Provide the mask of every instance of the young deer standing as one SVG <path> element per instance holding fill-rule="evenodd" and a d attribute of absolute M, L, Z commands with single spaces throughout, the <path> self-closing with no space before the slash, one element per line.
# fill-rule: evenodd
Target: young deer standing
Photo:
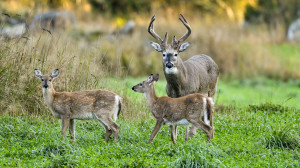
<path fill-rule="evenodd" d="M 112 133 L 114 134 L 114 140 L 117 141 L 120 127 L 112 118 L 116 121 L 121 109 L 121 98 L 116 94 L 112 92 L 105 90 L 93 90 L 74 92 L 56 92 L 53 87 L 52 80 L 59 75 L 59 69 L 54 70 L 50 76 L 46 75 L 42 75 L 41 71 L 35 69 L 35 75 L 41 79 L 43 90 L 43 96 L 46 103 L 55 117 L 62 120 L 62 141 L 66 140 L 65 139 L 67 129 L 69 126 L 69 132 L 71 135 L 73 142 L 75 142 L 75 123 L 74 119 L 86 120 L 91 119 L 97 119 L 105 129 L 106 131 L 105 141 L 108 141 Z"/>
<path fill-rule="evenodd" d="M 217 88 L 217 83 L 218 79 L 219 71 L 217 64 L 213 61 L 211 57 L 204 55 L 196 55 L 185 61 L 184 61 L 179 57 L 179 53 L 186 50 L 190 44 L 190 42 L 184 42 L 188 37 L 191 33 L 191 28 L 190 26 L 182 14 L 181 13 L 179 19 L 187 29 L 187 32 L 177 41 L 174 35 L 171 46 L 167 44 L 168 40 L 168 35 L 167 31 L 163 40 L 156 34 L 153 27 L 153 23 L 155 20 L 155 14 L 151 19 L 148 29 L 148 32 L 160 43 L 151 42 L 151 44 L 155 50 L 162 53 L 162 60 L 164 73 L 167 81 L 166 91 L 168 96 L 174 98 L 185 96 L 189 94 L 196 93 L 200 93 L 210 97 L 214 98 Z M 186 126 L 186 133 L 185 140 L 192 136 L 196 133 L 196 128 L 192 127 L 189 134 L 187 134 L 188 126 Z M 177 137 L 177 127 L 170 126 L 171 130 L 171 136 L 176 139 Z"/>
<path fill-rule="evenodd" d="M 207 141 L 214 137 L 213 116 L 213 100 L 211 97 L 207 97 L 201 94 L 197 93 L 177 98 L 163 97 L 157 97 L 155 92 L 154 85 L 155 82 L 158 81 L 159 76 L 158 74 L 154 76 L 151 74 L 148 79 L 132 87 L 132 90 L 137 92 L 144 93 L 146 100 L 146 102 L 156 120 L 156 124 L 150 138 L 149 142 L 150 144 L 163 124 L 175 126 L 180 125 L 187 125 L 191 124 L 195 127 L 204 131 L 207 135 Z M 171 136 L 172 140 L 175 145 L 176 139 Z"/>

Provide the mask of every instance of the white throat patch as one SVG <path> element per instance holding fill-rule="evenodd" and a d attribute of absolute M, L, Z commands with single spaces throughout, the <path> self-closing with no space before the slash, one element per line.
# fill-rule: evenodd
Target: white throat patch
<path fill-rule="evenodd" d="M 168 74 L 177 74 L 178 70 L 177 71 L 177 67 L 175 67 L 169 68 L 165 67 L 165 73 Z"/>
<path fill-rule="evenodd" d="M 43 87 L 42 89 L 44 94 L 47 94 L 45 95 L 49 94 L 50 90 L 49 88 L 45 88 Z"/>

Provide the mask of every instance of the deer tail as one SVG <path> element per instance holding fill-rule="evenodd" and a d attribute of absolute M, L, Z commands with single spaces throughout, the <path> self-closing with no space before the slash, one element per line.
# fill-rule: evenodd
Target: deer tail
<path fill-rule="evenodd" d="M 207 100 L 207 114 L 208 112 L 207 116 L 210 122 L 210 126 L 213 127 L 213 123 L 214 111 L 214 99 L 212 97 L 208 97 Z"/>
<path fill-rule="evenodd" d="M 114 113 L 113 117 L 115 121 L 116 121 L 120 113 L 122 104 L 121 102 L 122 98 L 120 96 L 116 95 L 115 99 L 116 97 L 116 102 L 117 106 Z"/>

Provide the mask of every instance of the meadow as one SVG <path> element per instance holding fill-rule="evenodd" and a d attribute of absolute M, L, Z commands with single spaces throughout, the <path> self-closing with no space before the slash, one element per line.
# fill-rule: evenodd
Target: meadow
<path fill-rule="evenodd" d="M 118 122 L 122 126 L 117 143 L 110 140 L 107 144 L 104 140 L 105 131 L 97 120 L 82 121 L 76 120 L 76 135 L 77 141 L 73 144 L 68 134 L 66 141 L 62 143 L 60 134 L 61 122 L 50 115 L 44 116 L 21 116 L 17 117 L 5 116 L 0 117 L 0 132 L 1 150 L 0 167 L 7 167 L 125 167 L 256 167 L 299 167 L 300 153 L 299 149 L 300 139 L 300 127 L 299 122 L 300 116 L 298 104 L 300 93 L 298 83 L 289 84 L 267 80 L 237 80 L 229 83 L 219 82 L 219 91 L 216 102 L 215 122 L 215 137 L 211 143 L 207 143 L 205 134 L 198 130 L 197 135 L 184 144 L 184 127 L 179 127 L 178 143 L 173 144 L 171 140 L 168 126 L 163 126 L 151 145 L 147 143 L 155 123 L 153 118 L 145 104 L 144 95 L 131 91 L 131 87 L 145 78 L 130 78 L 125 80 L 117 79 L 104 79 L 99 87 L 108 82 L 112 83 L 111 87 L 123 92 L 126 101 Z M 166 82 L 162 80 L 156 83 L 156 89 L 159 95 L 165 95 L 164 88 Z M 294 92 L 294 96 L 289 94 Z"/>
<path fill-rule="evenodd" d="M 168 127 L 164 126 L 157 135 L 152 144 L 146 144 L 149 138 L 155 122 L 145 102 L 143 94 L 132 92 L 131 87 L 145 79 L 151 73 L 159 73 L 161 79 L 155 84 L 158 96 L 166 95 L 165 90 L 166 83 L 161 66 L 161 56 L 150 47 L 149 42 L 152 38 L 147 34 L 146 29 L 148 22 L 148 17 L 145 22 L 139 21 L 134 33 L 129 35 L 110 34 L 109 26 L 90 26 L 79 23 L 77 28 L 62 32 L 27 34 L 28 39 L 24 38 L 10 40 L 0 39 L 0 157 L 0 167 L 299 167 L 300 153 L 300 115 L 299 111 L 300 87 L 299 59 L 300 47 L 296 44 L 275 42 L 271 40 L 281 37 L 271 36 L 264 27 L 255 28 L 251 27 L 246 28 L 230 25 L 203 24 L 191 20 L 193 29 L 190 39 L 192 43 L 191 47 L 180 55 L 185 59 L 194 54 L 204 53 L 211 56 L 218 64 L 221 71 L 217 94 L 215 100 L 215 138 L 208 144 L 204 134 L 200 131 L 186 143 L 184 143 L 184 128 L 180 126 L 177 144 L 172 143 Z M 105 143 L 104 138 L 105 132 L 98 121 L 76 121 L 76 143 L 72 143 L 69 134 L 66 141 L 62 143 L 60 134 L 61 122 L 53 117 L 43 100 L 40 81 L 34 76 L 34 68 L 38 68 L 46 75 L 56 68 L 60 68 L 60 76 L 52 83 L 57 91 L 72 91 L 92 89 L 107 89 L 115 92 L 123 98 L 123 105 L 120 117 L 117 122 L 121 125 L 119 141 Z M 158 33 L 163 34 L 163 30 L 169 29 L 171 34 L 184 33 L 183 25 L 178 31 L 178 21 L 172 22 L 161 17 L 156 29 Z"/>

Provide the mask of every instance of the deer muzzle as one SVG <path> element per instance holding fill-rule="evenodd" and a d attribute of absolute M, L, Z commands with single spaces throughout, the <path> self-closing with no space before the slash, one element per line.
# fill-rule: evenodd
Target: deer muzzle
<path fill-rule="evenodd" d="M 172 68 L 173 66 L 174 65 L 170 62 L 169 61 L 166 65 L 167 68 Z"/>

